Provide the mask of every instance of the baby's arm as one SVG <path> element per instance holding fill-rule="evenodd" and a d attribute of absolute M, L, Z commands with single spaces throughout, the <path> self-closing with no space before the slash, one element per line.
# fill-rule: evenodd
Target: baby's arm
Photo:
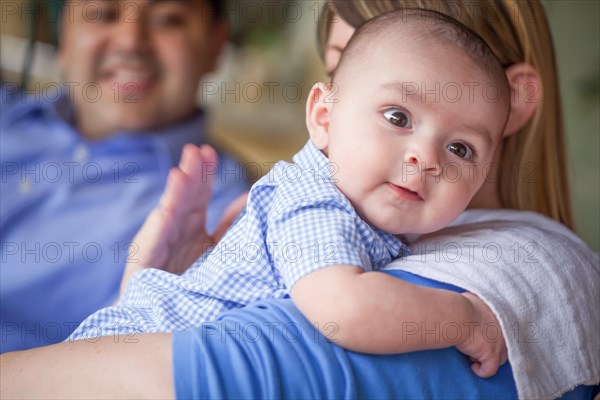
<path fill-rule="evenodd" d="M 307 318 L 318 326 L 327 337 L 346 349 L 363 353 L 385 354 L 444 348 L 455 346 L 473 360 L 473 370 L 478 376 L 485 377 L 492 376 L 506 359 L 505 344 L 494 316 L 480 299 L 470 293 L 463 295 L 450 291 L 419 286 L 379 272 L 366 272 L 355 266 L 331 266 L 311 273 L 300 279 L 292 288 L 291 295 L 294 302 Z M 490 324 L 495 324 L 495 329 L 490 329 Z"/>

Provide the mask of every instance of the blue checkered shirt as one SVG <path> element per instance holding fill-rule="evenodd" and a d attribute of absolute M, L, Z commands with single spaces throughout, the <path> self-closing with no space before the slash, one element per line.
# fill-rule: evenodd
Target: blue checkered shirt
<path fill-rule="evenodd" d="M 72 335 L 70 339 L 82 339 L 101 336 L 139 332 L 169 332 L 184 329 L 214 319 L 221 311 L 242 307 L 257 300 L 289 297 L 289 289 L 302 277 L 318 269 L 333 265 L 354 265 L 367 271 L 379 270 L 395 258 L 408 253 L 408 248 L 394 236 L 369 225 L 358 216 L 350 203 L 335 186 L 328 159 L 309 141 L 294 158 L 294 163 L 278 162 L 271 171 L 252 187 L 244 214 L 209 254 L 202 257 L 180 276 L 156 269 L 146 269 L 133 275 L 118 305 L 100 310 L 86 319 Z"/>

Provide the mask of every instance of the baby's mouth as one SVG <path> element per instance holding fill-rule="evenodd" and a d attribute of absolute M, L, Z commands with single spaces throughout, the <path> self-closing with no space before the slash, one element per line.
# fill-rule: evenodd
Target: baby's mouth
<path fill-rule="evenodd" d="M 403 200 L 414 201 L 424 201 L 423 197 L 417 192 L 409 189 L 405 187 L 394 184 L 390 182 L 385 183 L 391 191 L 394 196 L 398 198 Z"/>

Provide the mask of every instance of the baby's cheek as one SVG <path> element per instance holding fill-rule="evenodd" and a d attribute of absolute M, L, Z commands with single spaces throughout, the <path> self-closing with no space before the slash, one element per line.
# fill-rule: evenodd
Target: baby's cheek
<path fill-rule="evenodd" d="M 464 207 L 459 206 L 458 202 L 447 199 L 448 201 L 440 202 L 430 209 L 431 212 L 427 214 L 427 225 L 423 233 L 435 232 L 446 227 L 456 219 L 464 211 Z"/>
<path fill-rule="evenodd" d="M 499 167 L 491 162 L 486 162 L 477 168 L 475 168 L 472 174 L 474 176 L 473 181 L 474 186 L 475 184 L 475 191 L 479 190 L 480 187 L 484 184 L 486 180 L 497 180 L 497 175 L 499 171 Z"/>
<path fill-rule="evenodd" d="M 453 180 L 446 180 L 443 184 L 443 189 L 440 194 L 439 199 L 446 211 L 444 212 L 457 216 L 465 209 L 476 192 L 480 185 L 468 177 L 462 177 L 464 178 Z"/>
<path fill-rule="evenodd" d="M 457 184 L 460 185 L 460 189 L 464 195 L 466 195 L 469 199 L 480 189 L 484 182 L 485 178 L 483 169 L 478 167 L 474 167 L 470 168 L 463 168 L 462 173 L 461 179 L 456 181 Z"/>

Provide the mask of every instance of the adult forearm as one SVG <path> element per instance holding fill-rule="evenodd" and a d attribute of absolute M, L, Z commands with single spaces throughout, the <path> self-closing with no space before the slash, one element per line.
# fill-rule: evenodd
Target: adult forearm
<path fill-rule="evenodd" d="M 171 334 L 141 334 L 133 337 L 104 337 L 93 341 L 80 341 L 65 343 L 24 351 L 9 353 L 0 356 L 0 399 L 24 399 L 47 398 L 76 399 L 99 398 L 107 399 L 120 398 L 174 398 L 171 359 Z"/>

